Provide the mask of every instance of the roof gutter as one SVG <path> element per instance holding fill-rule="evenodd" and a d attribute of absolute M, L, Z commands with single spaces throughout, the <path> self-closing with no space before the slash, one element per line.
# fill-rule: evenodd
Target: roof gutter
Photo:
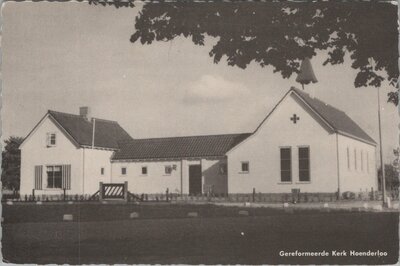
<path fill-rule="evenodd" d="M 181 157 L 161 158 L 147 158 L 129 159 L 130 158 L 124 159 L 111 159 L 111 162 L 139 162 L 158 161 L 173 161 L 188 160 L 192 160 L 211 159 L 215 159 L 224 158 L 227 156 L 225 155 L 217 155 L 215 156 L 209 156 L 189 157 Z"/>
<path fill-rule="evenodd" d="M 360 138 L 348 133 L 344 132 L 340 130 L 339 130 L 334 131 L 338 134 L 360 141 L 373 146 L 377 146 L 377 144 L 373 142 L 368 141 L 364 139 Z"/>

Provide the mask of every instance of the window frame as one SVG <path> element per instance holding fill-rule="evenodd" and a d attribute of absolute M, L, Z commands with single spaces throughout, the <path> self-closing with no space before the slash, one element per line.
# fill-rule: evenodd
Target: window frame
<path fill-rule="evenodd" d="M 57 133 L 55 132 L 47 132 L 46 137 L 46 146 L 49 147 L 55 147 L 57 144 Z M 52 136 L 54 136 L 54 144 L 52 144 Z"/>
<path fill-rule="evenodd" d="M 357 170 L 357 150 L 358 149 L 354 148 L 354 164 L 355 168 L 354 166 L 356 172 Z"/>
<path fill-rule="evenodd" d="M 279 153 L 280 171 L 280 175 L 279 184 L 292 184 L 293 182 L 293 172 L 292 167 L 293 163 L 292 162 L 292 147 L 290 146 L 280 146 L 279 149 Z M 289 171 L 290 176 L 290 180 L 289 181 L 283 180 L 282 179 L 283 176 L 282 175 L 283 172 L 282 167 L 282 150 L 285 150 L 283 149 L 288 149 L 290 153 L 290 157 L 289 161 L 290 163 L 289 170 L 283 170 L 285 171 Z"/>
<path fill-rule="evenodd" d="M 361 161 L 360 165 L 361 169 L 361 172 L 364 172 L 364 164 L 363 160 L 364 162 L 363 150 L 361 150 L 360 153 L 360 157 Z"/>
<path fill-rule="evenodd" d="M 250 171 L 250 166 L 249 161 L 241 161 L 241 164 L 240 173 L 244 174 L 248 174 Z M 246 165 L 247 165 L 247 170 L 243 170 L 243 166 Z"/>
<path fill-rule="evenodd" d="M 141 167 L 141 176 L 147 176 L 148 174 L 148 166 L 146 165 L 142 166 Z M 143 171 L 145 168 L 145 174 Z"/>
<path fill-rule="evenodd" d="M 48 190 L 62 190 L 63 188 L 63 179 L 62 181 L 63 175 L 63 171 L 62 173 L 63 168 L 61 164 L 55 164 L 53 165 L 45 165 L 46 169 L 46 185 L 45 189 Z M 55 187 L 54 184 L 57 182 L 55 182 L 54 169 L 55 167 L 59 167 L 60 169 L 60 176 L 58 177 L 56 177 L 60 179 L 60 187 Z M 53 179 L 53 186 L 51 187 L 49 187 L 49 179 L 48 172 L 49 174 L 48 168 L 51 167 L 53 168 L 52 174 L 53 173 L 52 179 Z"/>
<path fill-rule="evenodd" d="M 299 169 L 298 175 L 299 173 L 298 179 L 299 177 L 298 183 L 311 183 L 311 151 L 310 146 L 307 145 L 297 146 L 298 150 L 298 171 Z M 304 149 L 302 148 L 307 148 L 308 150 L 308 180 L 304 181 L 300 180 L 300 174 L 301 170 L 305 170 L 304 169 L 300 169 L 300 149 Z"/>
<path fill-rule="evenodd" d="M 127 174 L 127 167 L 125 166 L 121 166 L 120 172 L 120 176 L 126 176 Z M 125 170 L 125 174 L 123 170 L 123 168 Z"/>
<path fill-rule="evenodd" d="M 164 176 L 170 176 L 172 175 L 173 167 L 172 165 L 164 165 Z M 169 169 L 169 171 L 166 170 Z"/>
<path fill-rule="evenodd" d="M 351 163 L 350 160 L 351 162 L 350 157 L 350 149 L 351 148 L 347 147 L 347 162 L 348 170 L 351 170 Z"/>

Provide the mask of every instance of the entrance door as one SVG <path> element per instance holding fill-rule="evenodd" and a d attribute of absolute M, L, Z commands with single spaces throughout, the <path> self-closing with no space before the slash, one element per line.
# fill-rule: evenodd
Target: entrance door
<path fill-rule="evenodd" d="M 201 165 L 189 165 L 189 194 L 192 195 L 197 195 L 202 193 L 202 176 Z"/>

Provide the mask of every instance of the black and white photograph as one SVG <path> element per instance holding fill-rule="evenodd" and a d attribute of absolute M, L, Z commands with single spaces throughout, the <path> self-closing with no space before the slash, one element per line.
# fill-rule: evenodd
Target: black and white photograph
<path fill-rule="evenodd" d="M 400 157 L 398 3 L 393 1 L 177 1 L 90 0 L 86 1 L 4 1 L 1 10 L 1 184 L 1 251 L 3 264 L 60 264 L 265 265 L 393 265 L 399 262 L 399 189 Z"/>

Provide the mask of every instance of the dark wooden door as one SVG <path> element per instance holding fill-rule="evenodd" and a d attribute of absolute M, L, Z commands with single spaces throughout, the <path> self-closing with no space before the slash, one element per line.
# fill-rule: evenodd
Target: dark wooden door
<path fill-rule="evenodd" d="M 189 194 L 192 195 L 197 195 L 202 193 L 202 176 L 201 165 L 190 165 L 189 168 Z"/>

